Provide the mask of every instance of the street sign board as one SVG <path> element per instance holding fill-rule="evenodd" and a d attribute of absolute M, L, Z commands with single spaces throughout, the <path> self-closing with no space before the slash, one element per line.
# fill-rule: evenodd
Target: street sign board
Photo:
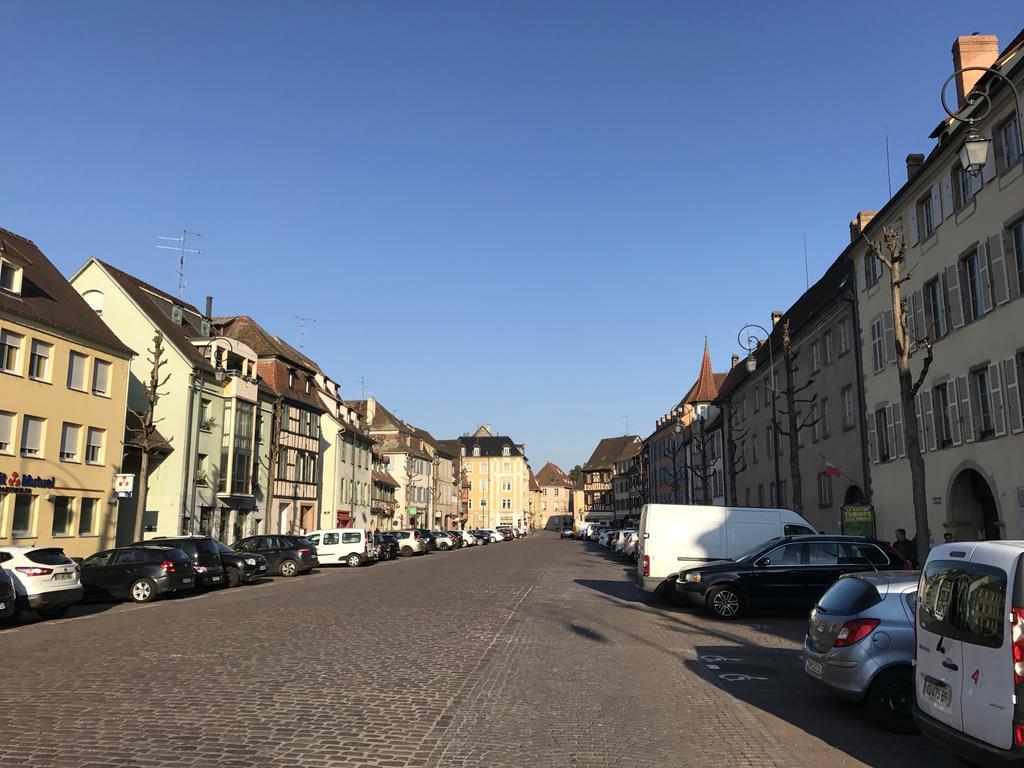
<path fill-rule="evenodd" d="M 134 474 L 116 474 L 114 480 L 114 488 L 115 493 L 118 498 L 132 498 L 134 486 Z"/>
<path fill-rule="evenodd" d="M 846 505 L 841 508 L 841 530 L 844 535 L 854 535 L 875 538 L 875 518 L 873 505 Z"/>

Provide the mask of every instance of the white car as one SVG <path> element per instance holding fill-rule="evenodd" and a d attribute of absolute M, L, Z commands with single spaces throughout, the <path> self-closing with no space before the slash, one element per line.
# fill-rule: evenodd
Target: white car
<path fill-rule="evenodd" d="M 597 538 L 597 543 L 602 546 L 607 546 L 609 536 L 616 531 L 613 529 L 609 528 L 600 532 Z"/>
<path fill-rule="evenodd" d="M 418 530 L 414 529 L 392 531 L 388 532 L 397 539 L 400 547 L 400 552 L 403 557 L 410 557 L 417 554 L 421 555 L 426 554 L 428 550 L 424 540 Z"/>
<path fill-rule="evenodd" d="M 491 543 L 505 542 L 504 536 L 496 529 L 483 529 L 482 532 L 490 538 Z"/>
<path fill-rule="evenodd" d="M 620 532 L 620 535 L 615 544 L 615 550 L 616 554 L 623 554 L 626 545 L 631 538 L 635 536 L 636 532 L 634 529 L 627 529 Z"/>
<path fill-rule="evenodd" d="M 0 566 L 9 572 L 14 582 L 17 610 L 26 609 L 34 611 L 43 619 L 58 618 L 64 616 L 71 605 L 80 601 L 83 595 L 83 588 L 80 582 L 80 566 L 64 554 L 64 549 L 53 547 L 15 546 L 1 546 L 0 551 Z"/>
<path fill-rule="evenodd" d="M 630 534 L 622 551 L 623 556 L 636 561 L 637 555 L 637 550 L 639 538 L 638 533 L 636 532 Z"/>
<path fill-rule="evenodd" d="M 365 563 L 371 563 L 377 561 L 377 552 L 373 542 L 373 534 L 369 529 L 349 528 L 333 528 L 313 531 L 306 536 L 316 548 L 318 559 L 321 565 L 344 563 L 350 567 L 357 567 Z"/>
<path fill-rule="evenodd" d="M 451 536 L 445 531 L 431 531 L 437 546 L 438 550 L 445 551 L 453 549 L 455 543 Z"/>
<path fill-rule="evenodd" d="M 476 546 L 480 544 L 479 540 L 477 538 L 471 531 L 467 529 L 460 532 L 462 538 L 465 546 Z"/>

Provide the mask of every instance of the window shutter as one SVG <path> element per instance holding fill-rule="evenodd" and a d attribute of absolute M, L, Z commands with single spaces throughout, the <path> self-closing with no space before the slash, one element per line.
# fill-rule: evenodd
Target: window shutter
<path fill-rule="evenodd" d="M 902 403 L 898 403 L 893 406 L 893 418 L 892 433 L 894 437 L 893 450 L 895 456 L 904 457 L 906 453 L 905 448 L 903 420 L 903 410 Z"/>
<path fill-rule="evenodd" d="M 1008 278 L 1008 294 L 1011 299 L 1016 298 L 1021 295 L 1024 286 L 1019 285 L 1017 269 L 1013 257 L 1014 252 L 1013 243 L 1013 236 L 1011 231 L 1007 230 L 1003 232 L 1002 239 L 1004 262 Z"/>
<path fill-rule="evenodd" d="M 916 319 L 914 297 L 914 292 L 906 296 L 904 304 L 906 316 L 907 335 L 911 353 L 913 353 L 914 346 L 914 342 L 918 337 L 916 326 Z"/>
<path fill-rule="evenodd" d="M 975 438 L 973 420 L 973 412 L 968 383 L 968 379 L 965 375 L 956 378 L 956 387 L 959 404 L 959 411 L 962 424 L 963 440 L 966 443 L 974 442 Z"/>
<path fill-rule="evenodd" d="M 942 223 L 943 219 L 942 211 L 943 211 L 940 194 L 940 184 L 936 183 L 931 189 L 931 201 L 934 226 L 936 229 Z"/>
<path fill-rule="evenodd" d="M 1002 140 L 1002 130 L 993 130 L 992 143 L 996 167 L 996 172 L 999 176 L 1006 170 L 1004 163 L 1005 162 L 1003 141 Z"/>
<path fill-rule="evenodd" d="M 951 324 L 954 329 L 958 329 L 964 326 L 964 322 L 963 307 L 961 298 L 958 269 L 957 265 L 952 265 L 945 268 L 944 273 L 944 279 L 948 300 Z"/>
<path fill-rule="evenodd" d="M 1006 303 L 1009 299 L 1006 264 L 1000 236 L 996 235 L 988 238 L 988 253 L 993 305 L 999 305 Z"/>
<path fill-rule="evenodd" d="M 878 452 L 876 436 L 876 421 L 874 413 L 869 413 L 866 418 L 867 426 L 867 434 L 870 463 L 874 464 L 878 464 Z"/>
<path fill-rule="evenodd" d="M 958 446 L 962 444 L 960 412 L 959 403 L 956 393 L 955 379 L 950 379 L 947 383 L 945 388 L 950 417 L 950 422 L 951 440 L 954 446 Z"/>
<path fill-rule="evenodd" d="M 982 169 L 981 178 L 982 183 L 987 183 L 993 179 L 997 173 L 994 148 L 994 142 L 990 140 L 988 144 L 988 150 L 985 164 Z M 989 140 L 993 138 L 991 129 L 985 133 Z"/>
<path fill-rule="evenodd" d="M 988 368 L 990 380 L 990 386 L 992 417 L 995 436 L 1002 436 L 1006 435 L 1006 423 L 1003 405 L 1003 393 L 1000 372 L 1001 365 L 997 362 L 989 365 Z"/>
<path fill-rule="evenodd" d="M 923 394 L 919 391 L 915 397 L 915 410 L 919 441 L 922 452 L 925 450 L 926 444 L 924 437 L 924 430 L 923 407 L 922 403 L 923 399 Z"/>
<path fill-rule="evenodd" d="M 909 213 L 910 244 L 915 247 L 918 243 L 919 239 L 917 217 L 917 210 L 916 205 L 910 208 Z"/>
<path fill-rule="evenodd" d="M 886 417 L 887 438 L 890 460 L 896 456 L 895 449 L 895 426 L 893 410 L 892 404 L 885 406 Z"/>
<path fill-rule="evenodd" d="M 919 339 L 924 339 L 930 335 L 925 313 L 925 305 L 924 294 L 923 289 L 914 293 L 915 328 Z"/>
<path fill-rule="evenodd" d="M 1024 431 L 1024 424 L 1022 420 L 1021 399 L 1015 359 L 1010 358 L 1003 361 L 1003 370 L 1006 387 L 1006 411 L 1009 430 L 1015 434 Z"/>
<path fill-rule="evenodd" d="M 922 439 L 922 446 L 927 446 L 928 450 L 932 451 L 936 450 L 936 436 L 937 430 L 934 421 L 932 399 L 932 395 L 930 391 L 922 392 L 923 419 L 925 435 Z"/>
<path fill-rule="evenodd" d="M 981 295 L 981 311 L 982 315 L 988 314 L 992 308 L 992 287 L 990 283 L 990 275 L 987 243 L 981 241 L 978 245 L 977 254 L 979 269 L 979 288 Z"/>
<path fill-rule="evenodd" d="M 886 362 L 891 363 L 896 361 L 894 322 L 893 311 L 885 311 L 883 314 L 883 325 L 884 333 Z"/>
<path fill-rule="evenodd" d="M 942 214 L 943 218 L 947 218 L 952 215 L 954 211 L 953 182 L 953 172 L 951 171 L 942 177 L 940 194 L 942 207 Z"/>

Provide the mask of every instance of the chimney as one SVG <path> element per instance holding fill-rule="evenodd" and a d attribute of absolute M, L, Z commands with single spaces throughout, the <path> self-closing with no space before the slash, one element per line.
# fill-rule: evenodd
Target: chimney
<path fill-rule="evenodd" d="M 776 310 L 771 312 L 771 323 L 773 327 L 782 317 L 784 313 L 781 311 Z"/>
<path fill-rule="evenodd" d="M 877 214 L 877 211 L 860 211 L 855 218 L 850 221 L 850 232 L 851 242 L 857 241 L 864 230 Z M 918 156 L 923 160 L 923 155 Z"/>
<path fill-rule="evenodd" d="M 212 319 L 213 303 L 213 297 L 208 295 L 206 297 L 205 316 L 207 320 Z"/>
<path fill-rule="evenodd" d="M 734 368 L 739 362 L 740 358 L 738 354 L 734 353 L 731 357 L 731 366 L 729 367 Z"/>
<path fill-rule="evenodd" d="M 921 169 L 924 163 L 925 155 L 921 153 L 911 153 L 906 156 L 907 181 L 909 181 L 913 179 Z"/>
<path fill-rule="evenodd" d="M 958 71 L 968 67 L 991 67 L 997 59 L 999 54 L 999 44 L 998 37 L 994 35 L 983 35 L 978 32 L 971 35 L 957 37 L 952 48 L 954 70 Z M 956 79 L 958 107 L 963 107 L 965 103 L 965 98 L 973 89 L 984 72 L 976 70 L 957 74 Z"/>

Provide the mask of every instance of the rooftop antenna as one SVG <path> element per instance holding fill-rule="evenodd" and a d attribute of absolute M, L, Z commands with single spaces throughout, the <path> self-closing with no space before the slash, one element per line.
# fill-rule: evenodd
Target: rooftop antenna
<path fill-rule="evenodd" d="M 892 190 L 891 167 L 889 143 L 888 126 L 885 122 L 885 139 L 886 161 L 887 174 L 889 198 L 892 199 Z"/>
<path fill-rule="evenodd" d="M 805 281 L 805 288 L 809 290 L 809 272 L 808 267 L 807 244 L 807 237 L 805 232 L 803 240 L 804 250 Z"/>
<path fill-rule="evenodd" d="M 630 428 L 629 415 L 625 415 L 624 417 L 625 426 L 625 430 L 624 435 L 628 436 L 630 432 Z"/>
<path fill-rule="evenodd" d="M 371 382 L 367 381 L 364 376 L 360 376 L 359 378 L 352 380 L 356 383 L 360 385 L 361 391 L 361 399 L 365 400 L 367 396 L 368 386 Z"/>
<path fill-rule="evenodd" d="M 160 249 L 179 251 L 178 284 L 178 299 L 183 298 L 183 294 L 186 283 L 184 268 L 185 264 L 186 254 L 198 255 L 203 254 L 201 250 L 187 248 L 187 236 L 200 237 L 199 233 L 189 231 L 183 229 L 181 236 L 158 236 L 158 239 L 175 242 L 179 244 L 174 246 L 166 245 L 159 245 L 155 246 Z"/>
<path fill-rule="evenodd" d="M 306 323 L 315 323 L 317 322 L 316 318 L 302 316 L 297 314 L 292 316 L 299 321 L 299 349 L 304 349 L 305 341 Z"/>

